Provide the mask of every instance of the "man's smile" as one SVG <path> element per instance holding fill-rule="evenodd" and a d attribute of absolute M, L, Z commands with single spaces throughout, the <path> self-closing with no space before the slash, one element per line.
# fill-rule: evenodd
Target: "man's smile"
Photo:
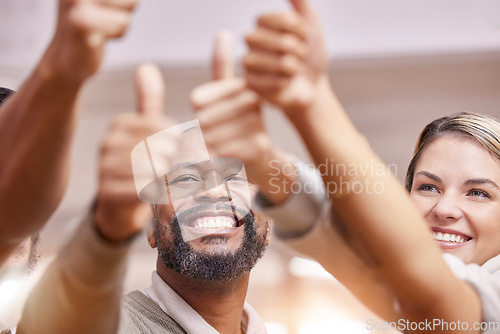
<path fill-rule="evenodd" d="M 186 241 L 205 237 L 209 235 L 214 236 L 216 235 L 229 237 L 233 234 L 238 234 L 244 224 L 244 219 L 240 220 L 236 220 L 234 212 L 227 210 L 203 210 L 184 217 L 179 221 L 179 225 L 182 231 L 185 242 Z"/>

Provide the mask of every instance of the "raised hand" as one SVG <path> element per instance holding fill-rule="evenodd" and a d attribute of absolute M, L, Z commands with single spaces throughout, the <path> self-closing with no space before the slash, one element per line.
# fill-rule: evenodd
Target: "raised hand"
<path fill-rule="evenodd" d="M 110 39 L 121 37 L 126 31 L 130 23 L 132 12 L 139 0 L 60 0 L 59 4 L 57 28 L 52 41 L 44 57 L 45 67 L 50 71 L 71 79 L 79 84 L 97 71 L 103 59 L 105 42 Z"/>
<path fill-rule="evenodd" d="M 103 141 L 100 158 L 100 171 L 99 188 L 94 218 L 97 228 L 104 237 L 112 241 L 121 241 L 126 240 L 138 233 L 152 219 L 152 210 L 150 205 L 140 201 L 137 194 L 131 160 L 131 151 L 139 143 L 146 138 L 173 125 L 173 122 L 162 115 L 164 104 L 164 84 L 161 73 L 157 67 L 151 64 L 145 64 L 138 67 L 136 75 L 137 112 L 118 116 L 112 124 L 108 133 Z M 166 154 L 175 152 L 176 142 L 173 137 L 171 142 L 166 141 L 163 149 Z M 150 161 L 143 161 L 147 165 Z"/>
<path fill-rule="evenodd" d="M 212 67 L 214 81 L 202 85 L 194 89 L 191 95 L 191 102 L 195 110 L 201 126 L 207 146 L 212 153 L 217 156 L 231 156 L 242 160 L 245 164 L 250 177 L 256 176 L 251 170 L 261 170 L 263 160 L 269 156 L 271 144 L 265 130 L 261 115 L 260 100 L 257 94 L 247 88 L 243 79 L 234 77 L 234 72 L 231 45 L 232 41 L 230 33 L 222 33 L 217 36 L 214 47 Z"/>
<path fill-rule="evenodd" d="M 275 165 L 279 166 L 283 163 L 288 163 L 284 155 L 274 147 L 266 131 L 261 112 L 261 101 L 257 94 L 246 86 L 244 79 L 234 77 L 234 64 L 231 47 L 231 36 L 227 33 L 222 33 L 217 36 L 214 47 L 212 63 L 213 81 L 195 88 L 191 94 L 191 101 L 202 128 L 206 144 L 213 155 L 234 157 L 240 159 L 245 165 L 247 174 L 252 182 L 256 183 L 267 198 L 274 202 L 280 202 L 287 196 L 282 187 L 271 192 L 270 175 L 273 171 L 271 161 L 275 160 Z"/>
<path fill-rule="evenodd" d="M 327 63 L 326 50 L 323 42 L 321 28 L 315 13 L 306 0 L 289 0 L 294 10 L 289 12 L 266 14 L 259 17 L 256 29 L 246 37 L 249 51 L 244 60 L 247 85 L 270 102 L 278 106 L 286 112 L 303 111 L 310 107 L 315 101 L 319 85 L 328 80 L 326 70 Z"/>

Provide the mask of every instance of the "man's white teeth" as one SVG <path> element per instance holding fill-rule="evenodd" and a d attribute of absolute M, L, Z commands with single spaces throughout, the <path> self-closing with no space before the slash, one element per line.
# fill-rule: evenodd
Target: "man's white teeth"
<path fill-rule="evenodd" d="M 235 222 L 233 218 L 225 216 L 219 216 L 217 217 L 206 217 L 198 218 L 195 223 L 195 227 L 200 228 L 211 228 L 216 229 L 231 228 L 235 226 Z"/>
<path fill-rule="evenodd" d="M 438 241 L 452 242 L 459 243 L 463 243 L 467 240 L 462 236 L 448 233 L 434 232 L 433 234 L 433 238 Z"/>

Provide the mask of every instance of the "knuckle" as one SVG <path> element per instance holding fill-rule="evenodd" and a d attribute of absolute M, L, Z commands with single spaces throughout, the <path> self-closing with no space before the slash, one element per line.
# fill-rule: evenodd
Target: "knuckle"
<path fill-rule="evenodd" d="M 102 176 L 106 176 L 106 178 L 108 178 L 116 172 L 116 166 L 113 164 L 112 164 L 110 159 L 105 159 L 102 159 L 100 165 L 100 171 Z"/>
<path fill-rule="evenodd" d="M 200 98 L 200 92 L 199 88 L 195 88 L 190 94 L 189 99 L 191 106 L 196 110 L 202 109 L 203 105 Z"/>
<path fill-rule="evenodd" d="M 257 25 L 259 26 L 266 25 L 270 18 L 270 14 L 263 14 L 265 15 L 261 15 L 257 20 Z"/>
<path fill-rule="evenodd" d="M 124 138 L 121 132 L 110 132 L 104 139 L 101 144 L 102 152 L 104 152 L 108 153 L 116 150 L 120 147 L 122 147 L 124 142 L 125 142 Z"/>
<path fill-rule="evenodd" d="M 255 91 L 258 91 L 259 86 L 258 86 L 254 76 L 252 74 L 248 73 L 246 73 L 246 76 L 247 86 L 251 89 Z"/>
<path fill-rule="evenodd" d="M 104 139 L 101 145 L 101 155 L 104 156 L 108 155 L 114 149 L 115 145 L 113 140 L 109 137 L 108 137 Z"/>
<path fill-rule="evenodd" d="M 140 0 L 128 0 L 128 2 L 127 2 L 125 7 L 129 10 L 131 11 L 132 10 L 140 3 Z"/>
<path fill-rule="evenodd" d="M 293 35 L 287 34 L 281 38 L 279 43 L 279 47 L 282 52 L 288 52 L 296 48 L 297 47 L 297 43 L 296 39 Z"/>
<path fill-rule="evenodd" d="M 283 19 L 283 23 L 288 27 L 295 27 L 298 23 L 298 18 L 296 14 L 291 12 L 287 12 L 289 13 L 285 13 L 282 17 Z"/>
<path fill-rule="evenodd" d="M 111 154 L 109 153 L 113 151 L 112 150 L 110 146 L 103 144 L 100 147 L 100 155 L 101 163 L 102 163 L 103 159 L 107 159 L 105 158 Z"/>
<path fill-rule="evenodd" d="M 245 92 L 245 96 L 246 104 L 247 104 L 251 107 L 258 107 L 260 104 L 260 99 L 259 97 L 254 91 L 250 90 L 246 90 Z"/>
<path fill-rule="evenodd" d="M 126 32 L 130 24 L 131 20 L 130 13 L 126 11 L 120 11 L 113 20 L 112 24 L 112 28 L 108 31 L 106 33 L 107 37 L 110 38 L 119 38 L 123 36 Z"/>
<path fill-rule="evenodd" d="M 252 66 L 253 62 L 253 55 L 250 53 L 249 53 L 242 58 L 242 62 L 243 66 L 248 67 Z"/>
<path fill-rule="evenodd" d="M 126 127 L 125 124 L 124 119 L 114 119 L 110 124 L 108 131 L 108 136 L 113 133 L 120 131 L 122 131 L 122 129 Z"/>
<path fill-rule="evenodd" d="M 119 114 L 112 119 L 111 125 L 115 127 L 120 127 L 125 124 L 129 123 L 130 120 L 136 116 L 130 113 L 121 113 L 123 114 Z"/>
<path fill-rule="evenodd" d="M 247 69 L 261 69 L 264 63 L 265 62 L 262 61 L 266 59 L 262 57 L 262 55 L 255 52 L 252 52 L 248 54 L 242 59 L 242 62 L 243 66 Z"/>
<path fill-rule="evenodd" d="M 243 123 L 245 124 L 245 128 L 243 131 L 251 134 L 252 133 L 258 131 L 260 121 L 258 116 L 257 113 L 253 112 L 247 112 L 245 116 Z"/>
<path fill-rule="evenodd" d="M 71 4 L 67 4 L 66 11 L 67 9 L 67 16 L 69 20 L 70 24 L 79 29 L 83 30 L 88 29 L 90 24 L 89 21 L 92 16 L 92 10 L 91 5 L 85 2 L 75 2 Z"/>
<path fill-rule="evenodd" d="M 122 37 L 126 32 L 130 24 L 131 20 L 132 19 L 128 16 L 124 16 L 117 24 L 117 28 L 116 30 L 115 37 Z"/>
<path fill-rule="evenodd" d="M 252 33 L 250 33 L 245 36 L 245 40 L 247 44 L 248 45 L 250 46 L 254 44 L 255 42 L 256 37 L 254 32 Z"/>
<path fill-rule="evenodd" d="M 279 68 L 284 72 L 288 74 L 292 74 L 296 71 L 297 67 L 297 63 L 293 56 L 287 55 L 285 55 L 280 58 L 279 63 Z"/>
<path fill-rule="evenodd" d="M 258 150 L 259 152 L 263 152 L 267 150 L 270 144 L 270 142 L 269 138 L 266 133 L 260 132 L 259 132 L 254 135 L 254 137 L 255 147 L 259 149 Z"/>

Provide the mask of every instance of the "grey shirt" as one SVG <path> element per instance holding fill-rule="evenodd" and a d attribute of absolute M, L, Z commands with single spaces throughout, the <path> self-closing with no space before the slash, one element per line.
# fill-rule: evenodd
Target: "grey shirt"
<path fill-rule="evenodd" d="M 106 241 L 99 235 L 92 222 L 92 215 L 88 214 L 81 223 L 71 238 L 54 259 L 30 294 L 24 308 L 22 317 L 17 328 L 18 333 L 69 333 L 73 334 L 82 333 L 115 333 L 118 327 L 120 307 L 127 255 L 131 246 L 131 241 L 116 244 Z"/>
<path fill-rule="evenodd" d="M 173 319 L 188 333 L 218 334 L 218 332 L 209 324 L 185 301 L 154 271 L 152 274 L 152 283 L 150 287 L 140 292 L 147 296 L 159 306 L 163 312 Z M 262 334 L 267 333 L 266 329 L 262 320 L 255 310 L 249 304 L 245 302 L 243 310 L 242 321 L 242 330 L 247 334 Z"/>

